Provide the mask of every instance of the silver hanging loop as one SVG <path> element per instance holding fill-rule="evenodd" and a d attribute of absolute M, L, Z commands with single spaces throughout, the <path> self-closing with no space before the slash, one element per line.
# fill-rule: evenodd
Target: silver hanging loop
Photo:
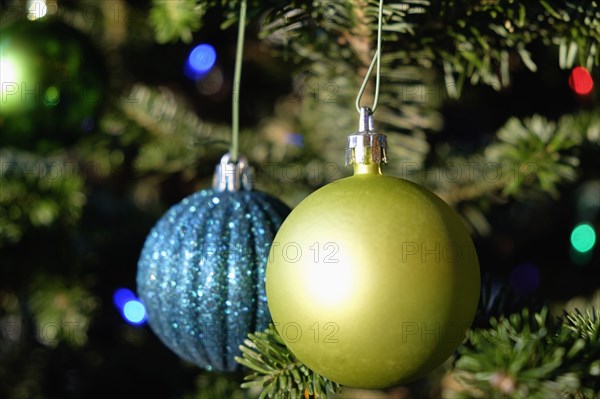
<path fill-rule="evenodd" d="M 370 108 L 364 106 L 360 108 L 359 128 L 358 132 L 349 135 L 347 140 L 346 159 L 346 165 L 359 164 L 376 164 L 387 163 L 387 141 L 386 136 L 377 132 L 374 127 L 372 112 Z"/>
<path fill-rule="evenodd" d="M 248 161 L 245 157 L 239 156 L 236 162 L 232 161 L 232 157 L 230 153 L 226 153 L 221 159 L 220 163 L 216 166 L 213 178 L 213 189 L 220 192 L 227 191 L 232 192 L 242 190 L 252 190 L 252 185 L 251 172 Z"/>

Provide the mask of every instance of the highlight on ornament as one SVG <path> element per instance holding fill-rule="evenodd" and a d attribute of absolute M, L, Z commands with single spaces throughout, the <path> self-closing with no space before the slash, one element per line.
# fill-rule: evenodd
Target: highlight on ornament
<path fill-rule="evenodd" d="M 142 303 L 132 291 L 126 288 L 118 288 L 113 295 L 113 302 L 114 304 L 120 312 L 125 321 L 129 324 L 136 325 L 141 325 L 145 323 L 147 318 L 147 314 L 145 306 Z"/>
<path fill-rule="evenodd" d="M 185 64 L 185 73 L 188 78 L 195 80 L 203 77 L 211 71 L 216 62 L 217 56 L 215 48 L 209 44 L 200 44 L 193 48 L 188 57 Z"/>

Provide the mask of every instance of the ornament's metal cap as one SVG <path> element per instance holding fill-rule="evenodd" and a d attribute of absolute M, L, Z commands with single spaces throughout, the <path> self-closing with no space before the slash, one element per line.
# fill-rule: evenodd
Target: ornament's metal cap
<path fill-rule="evenodd" d="M 236 162 L 233 161 L 230 153 L 226 153 L 221 159 L 220 163 L 216 166 L 213 181 L 213 189 L 220 192 L 227 191 L 252 190 L 251 173 L 248 161 L 245 157 L 240 156 Z"/>
<path fill-rule="evenodd" d="M 361 164 L 365 165 L 387 163 L 387 141 L 386 136 L 375 131 L 371 109 L 367 107 L 361 107 L 360 112 L 359 131 L 348 136 L 346 154 L 346 165 Z"/>

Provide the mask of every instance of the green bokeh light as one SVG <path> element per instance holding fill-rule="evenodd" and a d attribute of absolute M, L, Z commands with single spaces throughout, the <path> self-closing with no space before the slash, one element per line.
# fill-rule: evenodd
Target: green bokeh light
<path fill-rule="evenodd" d="M 45 105 L 53 106 L 58 104 L 60 100 L 60 90 L 55 86 L 51 86 L 46 89 L 43 100 Z"/>
<path fill-rule="evenodd" d="M 0 60 L 0 94 L 4 89 L 5 85 L 11 83 L 16 83 L 19 77 L 18 74 L 18 66 L 15 60 L 4 56 Z"/>
<path fill-rule="evenodd" d="M 20 112 L 27 108 L 28 104 L 27 100 L 35 97 L 35 93 L 31 93 L 24 98 L 23 90 L 27 88 L 27 78 L 30 69 L 30 65 L 23 61 L 22 54 L 18 51 L 7 51 L 6 46 L 0 45 L 0 117 Z"/>
<path fill-rule="evenodd" d="M 576 251 L 584 253 L 591 250 L 595 244 L 596 240 L 596 234 L 593 228 L 590 224 L 584 223 L 576 226 L 573 230 L 571 234 L 571 244 Z"/>

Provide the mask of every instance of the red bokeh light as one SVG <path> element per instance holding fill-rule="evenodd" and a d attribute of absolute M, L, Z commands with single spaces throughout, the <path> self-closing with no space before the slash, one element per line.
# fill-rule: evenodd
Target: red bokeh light
<path fill-rule="evenodd" d="M 587 95 L 592 91 L 594 84 L 593 80 L 589 72 L 586 68 L 580 66 L 573 69 L 569 78 L 569 85 L 574 92 L 579 95 Z"/>

